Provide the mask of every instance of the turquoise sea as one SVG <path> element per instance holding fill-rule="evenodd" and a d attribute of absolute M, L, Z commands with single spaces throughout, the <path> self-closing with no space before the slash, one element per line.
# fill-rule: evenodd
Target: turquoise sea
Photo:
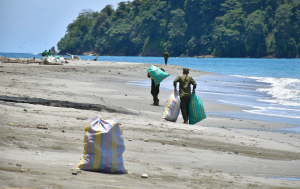
<path fill-rule="evenodd" d="M 287 132 L 300 134 L 300 59 L 267 59 L 233 58 L 184 58 L 170 57 L 167 65 L 175 65 L 203 71 L 216 73 L 219 75 L 207 75 L 203 77 L 194 77 L 198 85 L 196 93 L 199 97 L 214 102 L 243 106 L 245 111 L 239 112 L 208 112 L 209 115 L 222 116 L 234 118 L 254 119 L 258 120 L 294 124 L 296 127 L 280 130 L 280 132 Z M 126 62 L 164 64 L 164 57 L 141 57 L 119 56 L 99 56 L 97 61 Z M 0 53 L 0 56 L 12 58 L 41 58 L 41 55 L 36 53 Z M 172 84 L 173 76 L 171 76 L 161 83 L 161 89 L 169 90 L 173 90 Z M 131 84 L 140 85 L 145 87 L 149 87 L 149 82 L 147 78 L 143 81 L 137 81 L 128 82 Z M 83 60 L 93 60 L 95 56 L 85 56 L 77 55 Z"/>

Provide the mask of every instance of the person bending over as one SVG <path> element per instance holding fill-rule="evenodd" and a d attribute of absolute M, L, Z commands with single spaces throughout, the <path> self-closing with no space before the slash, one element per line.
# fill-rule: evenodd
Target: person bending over
<path fill-rule="evenodd" d="M 157 106 L 159 105 L 159 101 L 158 97 L 160 85 L 159 83 L 156 87 L 155 84 L 155 83 L 153 79 L 151 77 L 151 93 L 153 97 L 153 105 Z M 148 78 L 150 78 L 150 74 L 148 72 Z M 163 71 L 166 71 L 162 68 L 159 68 Z"/>

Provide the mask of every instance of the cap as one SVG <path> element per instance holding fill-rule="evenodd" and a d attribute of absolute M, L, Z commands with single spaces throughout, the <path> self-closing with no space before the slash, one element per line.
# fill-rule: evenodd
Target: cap
<path fill-rule="evenodd" d="M 189 72 L 189 69 L 187 68 L 183 68 L 184 73 L 185 72 Z"/>

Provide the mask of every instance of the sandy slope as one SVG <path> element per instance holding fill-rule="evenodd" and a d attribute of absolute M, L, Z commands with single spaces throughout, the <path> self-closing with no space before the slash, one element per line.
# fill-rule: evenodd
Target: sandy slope
<path fill-rule="evenodd" d="M 300 139 L 299 135 L 284 134 L 235 128 L 280 128 L 293 126 L 284 124 L 208 116 L 211 111 L 241 111 L 242 107 L 210 103 L 203 98 L 205 109 L 208 114 L 207 119 L 195 125 L 184 125 L 180 114 L 177 123 L 167 122 L 161 118 L 163 103 L 172 91 L 162 91 L 159 95 L 161 106 L 152 106 L 152 97 L 148 88 L 127 84 L 132 81 L 150 80 L 146 76 L 146 70 L 149 64 L 138 64 L 91 61 L 72 61 L 68 64 L 53 66 L 47 65 L 2 63 L 0 70 L 0 148 L 1 153 L 0 164 L 0 187 L 21 188 L 29 187 L 44 188 L 299 188 L 300 181 L 294 181 L 274 179 L 268 177 L 300 177 Z M 105 119 L 117 119 L 121 124 L 126 147 L 123 157 L 130 173 L 125 175 L 106 174 L 84 171 L 73 176 L 71 169 L 76 167 L 82 157 L 84 126 L 99 114 Z M 181 75 L 182 67 L 159 65 L 173 76 Z M 199 77 L 204 74 L 212 74 L 199 71 L 191 71 L 191 76 Z M 144 173 L 149 175 L 148 180 L 140 177 Z M 38 129 L 38 127 L 47 127 L 47 129 Z M 148 138 L 149 142 L 143 140 Z"/>

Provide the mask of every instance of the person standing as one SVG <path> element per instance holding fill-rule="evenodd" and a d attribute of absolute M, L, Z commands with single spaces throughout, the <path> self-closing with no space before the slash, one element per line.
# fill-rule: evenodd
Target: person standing
<path fill-rule="evenodd" d="M 47 56 L 48 53 L 46 49 L 42 54 L 42 56 Z"/>
<path fill-rule="evenodd" d="M 167 63 L 169 56 L 169 54 L 166 49 L 164 53 L 165 65 L 167 65 Z"/>
<path fill-rule="evenodd" d="M 47 54 L 48 56 L 52 56 L 51 50 L 50 48 Z"/>
<path fill-rule="evenodd" d="M 178 76 L 173 82 L 174 87 L 174 91 L 176 91 L 177 82 L 179 82 L 179 94 L 181 101 L 181 105 L 180 105 L 182 116 L 184 120 L 184 124 L 188 124 L 189 116 L 189 102 L 191 97 L 191 85 L 193 85 L 193 90 L 192 92 L 195 93 L 195 91 L 197 84 L 192 77 L 188 76 L 189 72 L 189 69 L 185 68 L 183 68 L 183 74 L 182 76 Z"/>

